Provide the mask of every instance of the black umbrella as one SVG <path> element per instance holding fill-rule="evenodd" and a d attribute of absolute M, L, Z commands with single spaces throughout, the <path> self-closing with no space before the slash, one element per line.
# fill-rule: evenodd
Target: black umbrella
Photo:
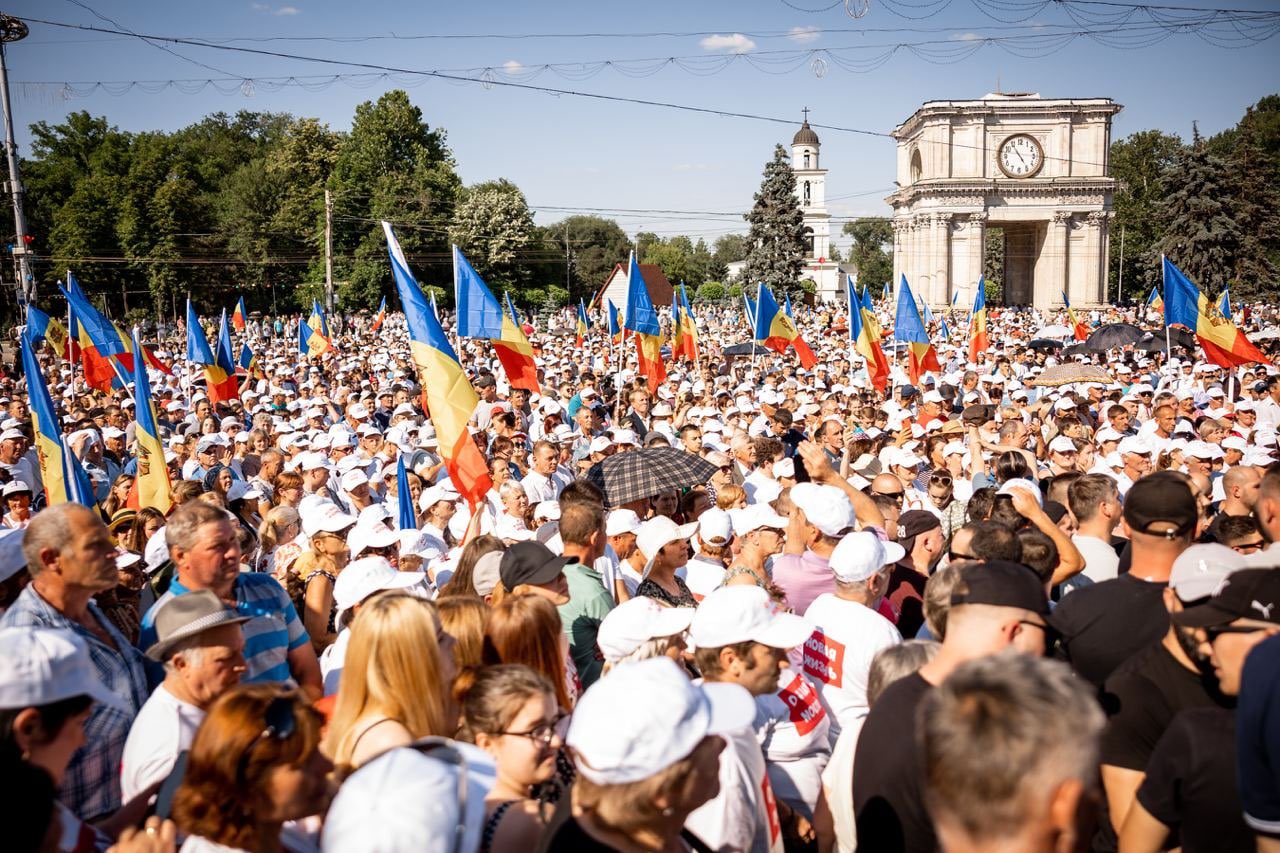
<path fill-rule="evenodd" d="M 1164 330 L 1154 330 L 1146 333 L 1142 339 L 1135 344 L 1135 348 L 1141 351 L 1151 353 L 1166 351 L 1166 342 Z M 1178 328 L 1169 328 L 1169 344 L 1174 348 L 1180 348 L 1190 352 L 1195 350 L 1196 340 L 1191 332 Z"/>
<path fill-rule="evenodd" d="M 604 492 L 606 505 L 616 507 L 634 501 L 652 497 L 665 490 L 706 483 L 717 470 L 715 465 L 703 458 L 678 448 L 654 447 L 618 453 L 594 465 L 587 471 L 586 478 L 597 485 Z"/>
<path fill-rule="evenodd" d="M 1086 349 L 1096 352 L 1100 352 L 1115 348 L 1137 343 L 1143 338 L 1143 331 L 1135 325 L 1124 323 L 1118 323 L 1102 326 L 1093 332 L 1086 342 Z"/>
<path fill-rule="evenodd" d="M 723 356 L 749 356 L 756 352 L 762 351 L 763 347 L 758 344 L 754 344 L 749 342 L 730 345 L 721 350 Z"/>
<path fill-rule="evenodd" d="M 1061 352 L 1062 357 L 1072 357 L 1078 355 L 1085 355 L 1089 353 L 1086 343 L 1078 343 L 1067 347 Z"/>
<path fill-rule="evenodd" d="M 1035 350 L 1054 351 L 1062 349 L 1064 345 L 1064 342 L 1041 338 L 1039 339 L 1034 339 L 1028 342 L 1027 347 Z"/>

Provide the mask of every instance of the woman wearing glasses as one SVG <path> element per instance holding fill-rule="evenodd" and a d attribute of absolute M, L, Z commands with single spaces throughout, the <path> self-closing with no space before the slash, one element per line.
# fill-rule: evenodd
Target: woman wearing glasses
<path fill-rule="evenodd" d="M 173 797 L 173 818 L 187 838 L 181 849 L 185 853 L 231 853 L 235 851 L 285 851 L 314 849 L 316 842 L 290 823 L 325 812 L 333 792 L 331 777 L 332 765 L 320 750 L 322 717 L 295 692 L 270 685 L 245 685 L 232 690 L 215 701 L 194 739 L 182 783 Z"/>
<path fill-rule="evenodd" d="M 554 778 L 566 717 L 559 709 L 554 689 L 543 675 L 524 665 L 497 665 L 480 670 L 462 700 L 462 737 L 488 752 L 495 760 L 497 781 L 486 798 L 486 818 L 480 845 L 480 853 L 526 853 L 530 840 L 542 832 L 551 810 L 548 804 L 534 796 L 534 788 Z"/>

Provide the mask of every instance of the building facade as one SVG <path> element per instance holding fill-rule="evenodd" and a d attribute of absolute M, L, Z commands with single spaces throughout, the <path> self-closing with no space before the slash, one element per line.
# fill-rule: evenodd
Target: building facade
<path fill-rule="evenodd" d="M 826 208 L 825 189 L 827 170 L 820 166 L 820 139 L 807 122 L 807 109 L 806 118 L 792 140 L 792 167 L 796 181 L 796 192 L 804 218 L 804 224 L 809 243 L 806 253 L 801 277 L 814 280 L 816 287 L 816 300 L 830 301 L 841 297 L 840 268 L 830 257 L 830 216 Z"/>

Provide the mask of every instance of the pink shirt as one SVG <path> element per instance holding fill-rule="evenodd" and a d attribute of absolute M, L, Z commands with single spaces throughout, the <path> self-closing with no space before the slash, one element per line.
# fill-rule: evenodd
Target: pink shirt
<path fill-rule="evenodd" d="M 786 592 L 788 604 L 795 613 L 803 614 L 820 595 L 835 592 L 834 578 L 830 569 L 828 559 L 820 556 L 811 550 L 806 550 L 802 555 L 786 554 L 775 556 L 772 565 L 772 577 L 774 582 Z"/>

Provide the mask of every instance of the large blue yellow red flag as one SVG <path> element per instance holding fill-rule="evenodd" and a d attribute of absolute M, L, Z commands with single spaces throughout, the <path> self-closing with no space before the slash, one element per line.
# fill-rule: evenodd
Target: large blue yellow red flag
<path fill-rule="evenodd" d="M 397 455 L 397 522 L 400 530 L 415 530 L 418 526 L 412 495 L 405 465 L 405 454 L 401 453 Z"/>
<path fill-rule="evenodd" d="M 35 344 L 25 332 L 20 343 L 22 365 L 27 385 L 28 407 L 33 429 L 33 444 L 36 451 L 45 493 L 46 505 L 53 505 L 68 502 L 66 452 L 62 441 L 60 424 L 35 352 Z"/>
<path fill-rule="evenodd" d="M 330 335 L 326 314 L 319 301 L 313 298 L 313 309 L 309 321 L 315 330 L 317 331 L 327 339 Z"/>
<path fill-rule="evenodd" d="M 239 332 L 245 332 L 247 315 L 243 294 L 238 300 L 231 316 L 231 321 L 234 328 Z"/>
<path fill-rule="evenodd" d="M 94 388 L 105 393 L 115 384 L 122 388 L 124 384 L 120 378 L 121 364 L 116 358 L 127 353 L 127 348 L 118 329 L 94 307 L 81 289 L 73 274 L 68 272 L 67 287 L 58 286 L 68 302 L 74 330 L 78 335 L 79 350 L 86 381 Z"/>
<path fill-rule="evenodd" d="M 304 356 L 318 356 L 330 349 L 332 345 L 328 335 L 327 319 L 317 300 L 313 300 L 313 309 L 311 314 L 305 322 L 300 317 L 298 330 L 299 340 L 299 353 Z"/>
<path fill-rule="evenodd" d="M 1164 302 L 1159 290 L 1158 286 L 1153 285 L 1153 288 L 1149 296 L 1147 303 L 1148 307 L 1160 312 L 1164 312 Z"/>
<path fill-rule="evenodd" d="M 69 338 L 66 327 L 60 322 L 36 307 L 31 303 L 27 303 L 26 321 L 27 333 L 35 344 L 44 341 L 51 352 L 66 360 L 72 360 L 68 346 Z"/>
<path fill-rule="evenodd" d="M 145 362 L 141 359 L 135 359 L 135 370 L 133 375 L 136 418 L 135 439 L 137 446 L 137 471 L 129 493 L 127 505 L 135 509 L 151 507 L 167 514 L 172 505 L 171 488 L 164 447 L 158 426 L 158 419 L 150 388 L 150 382 Z M 133 347 L 136 353 L 140 348 L 135 328 L 132 335 Z"/>
<path fill-rule="evenodd" d="M 383 221 L 392 271 L 404 313 L 410 340 L 410 350 L 423 388 L 427 412 L 436 430 L 440 452 L 455 489 L 466 498 L 473 511 L 492 486 L 487 460 L 467 429 L 479 399 L 440 324 L 415 280 L 390 224 Z"/>
<path fill-rule="evenodd" d="M 212 404 L 237 398 L 239 394 L 239 384 L 235 375 L 236 369 L 226 312 L 224 308 L 221 318 L 215 354 L 215 365 L 222 375 L 214 389 L 214 383 L 210 382 L 208 393 Z M 206 369 L 206 378 L 211 378 Z"/>
<path fill-rule="evenodd" d="M 633 251 L 629 258 L 628 277 L 628 297 L 623 327 L 634 332 L 637 349 L 638 373 L 646 379 L 650 392 L 656 392 L 657 387 L 666 379 L 666 369 L 661 354 L 662 338 L 660 321 Z"/>
<path fill-rule="evenodd" d="M 580 301 L 577 314 L 576 331 L 576 345 L 580 348 L 590 328 L 590 324 L 582 297 Z"/>
<path fill-rule="evenodd" d="M 1087 340 L 1089 336 L 1089 329 L 1088 325 L 1079 319 L 1070 304 L 1067 294 L 1063 291 L 1062 293 L 1064 304 L 1068 314 L 1069 322 L 1076 340 L 1083 341 Z"/>
<path fill-rule="evenodd" d="M 941 372 L 941 367 L 917 309 L 914 297 L 904 274 L 902 274 L 895 319 L 894 340 L 908 343 L 908 374 L 912 383 L 917 383 L 922 375 L 929 370 Z"/>
<path fill-rule="evenodd" d="M 381 299 L 379 307 L 375 315 L 371 328 L 371 332 L 376 333 L 379 331 L 385 320 L 386 310 L 386 298 L 385 294 Z"/>
<path fill-rule="evenodd" d="M 1212 312 L 1208 299 L 1186 275 L 1166 257 L 1162 257 L 1165 312 L 1165 325 L 1181 325 L 1192 331 L 1200 342 L 1207 360 L 1221 367 L 1230 368 L 1249 363 L 1270 363 L 1269 359 L 1227 318 Z"/>
<path fill-rule="evenodd" d="M 687 291 L 682 282 L 679 295 L 680 327 L 684 355 L 691 361 L 697 361 L 699 353 L 697 327 L 687 296 Z"/>
<path fill-rule="evenodd" d="M 817 358 L 800 334 L 793 320 L 782 311 L 769 289 L 762 284 L 758 284 L 757 313 L 754 335 L 755 340 L 780 353 L 790 346 L 794 348 L 803 368 L 808 369 L 817 364 Z"/>
<path fill-rule="evenodd" d="M 851 276 L 846 276 L 847 295 L 849 303 L 849 332 L 856 351 L 864 357 L 869 380 L 874 388 L 881 392 L 887 387 L 889 376 L 889 367 L 878 334 L 873 336 L 871 326 L 866 317 L 866 309 L 857 295 L 855 282 Z"/>
<path fill-rule="evenodd" d="M 976 363 L 978 353 L 988 350 L 990 345 L 987 327 L 987 313 L 985 297 L 985 279 L 980 276 L 977 287 L 973 308 L 970 316 L 969 339 L 969 362 Z"/>
<path fill-rule="evenodd" d="M 1232 315 L 1232 310 L 1229 298 L 1229 288 L 1223 290 L 1218 307 L 1218 311 L 1224 318 L 1231 319 Z"/>
<path fill-rule="evenodd" d="M 540 393 L 536 364 L 532 348 L 522 329 L 504 311 L 484 281 L 469 263 L 457 245 L 453 249 L 454 280 L 457 310 L 457 332 L 460 337 L 488 339 L 506 373 L 511 387 L 527 390 L 532 393 Z"/>

